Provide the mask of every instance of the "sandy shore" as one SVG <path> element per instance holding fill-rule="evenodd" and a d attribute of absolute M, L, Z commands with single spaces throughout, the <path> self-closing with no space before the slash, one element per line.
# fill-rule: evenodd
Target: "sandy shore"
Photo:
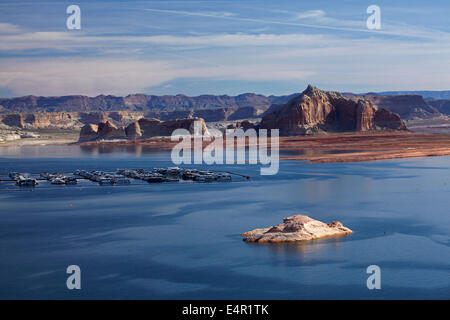
<path fill-rule="evenodd" d="M 20 130 L 22 134 L 27 133 L 37 134 L 39 136 L 36 138 L 25 138 L 13 140 L 5 141 L 0 141 L 0 147 L 14 147 L 31 146 L 54 145 L 65 145 L 76 142 L 79 136 L 79 130 L 46 129 L 38 129 L 36 130 Z"/>
<path fill-rule="evenodd" d="M 432 134 L 405 132 L 380 132 L 378 133 L 357 133 L 331 134 L 318 136 L 302 137 L 286 137 L 280 138 L 280 149 L 285 150 L 298 150 L 300 154 L 281 158 L 287 160 L 303 160 L 313 163 L 354 162 L 382 160 L 390 159 L 420 157 L 439 156 L 450 156 L 450 134 Z"/>
<path fill-rule="evenodd" d="M 24 138 L 26 139 L 15 140 L 2 142 L 0 143 L 0 147 L 12 147 L 33 146 L 56 145 L 66 145 L 76 142 L 72 139 L 63 138 L 53 139 L 40 139 Z"/>

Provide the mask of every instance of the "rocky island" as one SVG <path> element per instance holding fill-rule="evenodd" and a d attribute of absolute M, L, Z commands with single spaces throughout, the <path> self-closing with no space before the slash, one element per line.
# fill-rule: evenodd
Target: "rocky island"
<path fill-rule="evenodd" d="M 311 218 L 305 215 L 295 215 L 295 216 L 284 218 L 281 224 L 262 229 L 257 229 L 243 233 L 244 241 L 248 242 L 269 243 L 291 242 L 315 240 L 322 238 L 347 235 L 353 233 L 353 231 L 345 227 L 338 221 L 332 222 L 328 224 L 322 222 Z"/>

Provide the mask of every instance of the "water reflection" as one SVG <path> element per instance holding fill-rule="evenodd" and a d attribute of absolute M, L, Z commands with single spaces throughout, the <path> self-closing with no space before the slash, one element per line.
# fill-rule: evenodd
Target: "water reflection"
<path fill-rule="evenodd" d="M 170 152 L 170 149 L 161 149 L 154 146 L 144 145 L 120 145 L 106 144 L 104 145 L 49 145 L 44 147 L 31 145 L 29 146 L 18 146 L 0 147 L 0 157 L 14 157 L 29 158 L 34 157 L 38 158 L 55 157 L 59 158 L 64 157 L 70 157 L 91 156 L 95 157 L 101 155 L 130 155 L 140 157 L 147 155 L 151 155 Z M 280 157 L 295 156 L 306 156 L 321 155 L 327 153 L 335 154 L 344 153 L 358 152 L 358 150 L 327 150 L 308 148 L 307 149 L 287 150 L 279 150 Z M 246 146 L 245 151 L 247 157 L 249 149 Z"/>
<path fill-rule="evenodd" d="M 256 246 L 259 250 L 268 250 L 278 259 L 282 260 L 286 258 L 298 257 L 304 260 L 311 256 L 312 253 L 323 253 L 328 250 L 338 251 L 342 246 L 342 242 L 346 239 L 345 235 L 344 237 L 333 237 L 303 242 L 283 243 L 248 243 L 248 245 L 253 247 L 254 250 Z"/>
<path fill-rule="evenodd" d="M 129 154 L 134 155 L 137 157 L 141 157 L 143 154 L 158 153 L 162 151 L 153 147 L 148 146 L 136 145 L 101 145 L 99 146 L 80 146 L 80 149 L 83 154 L 84 155 L 97 156 L 101 154 Z"/>
<path fill-rule="evenodd" d="M 9 158 L 48 158 L 52 157 L 57 158 L 80 157 L 88 156 L 95 157 L 102 155 L 116 155 L 118 156 L 123 155 L 141 157 L 147 154 L 152 155 L 160 154 L 162 153 L 167 154 L 168 150 L 161 149 L 150 146 L 134 145 L 109 145 L 87 146 L 65 145 L 55 145 L 51 146 L 44 146 L 46 147 L 32 146 L 0 147 L 0 157 Z"/>

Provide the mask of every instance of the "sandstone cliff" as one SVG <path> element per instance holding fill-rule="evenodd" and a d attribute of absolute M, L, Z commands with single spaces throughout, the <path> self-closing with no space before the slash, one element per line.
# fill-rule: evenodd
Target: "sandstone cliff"
<path fill-rule="evenodd" d="M 0 114 L 32 114 L 48 112 L 69 113 L 75 113 L 80 112 L 84 113 L 122 111 L 137 112 L 145 113 L 146 117 L 153 117 L 163 120 L 170 120 L 188 117 L 191 111 L 206 109 L 224 109 L 216 112 L 208 111 L 204 114 L 198 113 L 190 116 L 202 117 L 207 121 L 218 121 L 243 119 L 261 116 L 261 107 L 266 108 L 271 105 L 284 104 L 300 94 L 296 94 L 284 96 L 267 96 L 251 93 L 246 93 L 237 96 L 219 95 L 202 95 L 194 97 L 179 94 L 175 96 L 170 95 L 160 96 L 141 94 L 133 94 L 123 97 L 119 97 L 108 95 L 102 95 L 91 97 L 77 95 L 54 97 L 28 96 L 13 98 L 0 98 Z M 399 114 L 405 120 L 420 118 L 429 118 L 438 115 L 439 111 L 422 98 L 421 94 L 403 94 L 399 92 L 395 95 L 370 93 L 362 95 L 348 93 L 343 95 L 350 97 L 356 101 L 360 99 L 368 100 L 378 106 Z M 439 99 L 445 99 L 446 95 L 436 95 L 443 96 Z"/>
<path fill-rule="evenodd" d="M 432 106 L 420 95 L 406 95 L 388 96 L 371 94 L 359 95 L 346 94 L 345 96 L 355 101 L 363 99 L 371 102 L 378 107 L 386 109 L 394 113 L 398 113 L 403 120 L 424 119 L 438 117 L 441 115 L 438 109 Z"/>
<path fill-rule="evenodd" d="M 66 129 L 78 129 L 87 124 L 95 124 L 108 121 L 117 126 L 125 126 L 144 117 L 149 118 L 156 118 L 163 121 L 197 117 L 202 118 L 206 121 L 222 121 L 243 119 L 256 118 L 260 116 L 269 106 L 263 106 L 259 107 L 233 107 L 209 109 L 204 109 L 173 111 L 149 111 L 145 112 L 135 111 L 108 111 L 86 112 L 45 112 L 4 114 L 0 113 L 0 127 L 15 129 L 19 128 L 24 129 L 45 129 L 49 128 Z"/>
<path fill-rule="evenodd" d="M 394 130 L 405 130 L 406 127 L 400 116 L 382 108 L 377 108 L 369 101 L 360 99 L 357 101 L 343 97 L 340 93 L 322 91 L 317 88 L 309 85 L 306 90 L 299 96 L 294 98 L 284 105 L 274 109 L 273 111 L 263 116 L 260 127 L 264 129 L 280 129 L 280 135 L 302 135 L 328 131 L 341 132 L 362 131 L 381 130 L 385 129 Z"/>
<path fill-rule="evenodd" d="M 28 113 L 6 114 L 0 114 L 0 126 L 10 128 L 33 129 L 46 129 L 50 128 L 65 129 L 78 129 L 87 124 L 96 124 L 100 122 L 104 122 L 109 121 L 117 126 L 126 125 L 143 117 L 145 115 L 141 112 L 121 111 L 115 111 L 113 112 L 44 112 Z"/>
<path fill-rule="evenodd" d="M 264 106 L 235 107 L 229 107 L 206 109 L 177 110 L 173 111 L 155 110 L 145 112 L 145 117 L 152 118 L 156 118 L 164 121 L 185 118 L 197 117 L 202 118 L 207 122 L 226 121 L 256 118 L 260 117 L 269 107 L 268 105 Z"/>
<path fill-rule="evenodd" d="M 80 131 L 80 140 L 83 141 L 89 141 L 96 140 L 98 136 L 98 125 L 88 124 L 84 126 L 83 126 Z"/>
<path fill-rule="evenodd" d="M 143 118 L 124 127 L 118 127 L 108 121 L 102 122 L 97 125 L 88 124 L 81 128 L 79 140 L 81 142 L 99 140 L 104 140 L 125 139 L 132 140 L 162 136 L 171 136 L 176 129 L 186 129 L 193 135 L 203 134 L 208 135 L 209 133 L 205 121 L 201 118 L 193 118 L 164 121 L 152 118 L 150 119 Z M 196 132 L 195 122 L 200 122 L 201 125 Z"/>
<path fill-rule="evenodd" d="M 127 138 L 124 127 L 116 127 L 115 125 L 108 121 L 100 123 L 99 123 L 97 127 L 98 129 L 97 134 L 97 138 L 106 139 L 123 139 Z"/>

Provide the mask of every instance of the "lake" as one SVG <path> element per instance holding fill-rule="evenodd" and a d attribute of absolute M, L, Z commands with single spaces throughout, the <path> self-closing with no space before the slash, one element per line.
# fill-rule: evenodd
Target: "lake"
<path fill-rule="evenodd" d="M 0 182 L 0 299 L 7 299 L 99 299 L 410 299 L 450 299 L 450 156 L 360 163 L 310 164 L 282 160 L 279 173 L 274 176 L 259 176 L 259 165 L 211 166 L 211 170 L 227 170 L 251 176 L 252 180 L 227 183 L 179 184 L 147 184 L 124 186 L 100 186 L 86 181 L 73 186 L 57 186 L 42 182 L 37 188 L 21 188 L 10 182 Z M 173 166 L 168 152 L 159 152 L 143 147 L 28 146 L 0 148 L 0 176 L 12 171 L 35 173 L 45 171 L 108 170 Z M 301 213 L 327 223 L 338 220 L 354 231 L 353 235 L 295 244 L 252 244 L 243 242 L 240 233 L 277 224 L 285 217 Z M 66 267 L 77 264 L 81 269 L 81 290 L 68 290 L 66 286 Z M 381 269 L 381 290 L 368 290 L 366 267 L 377 264 Z"/>

